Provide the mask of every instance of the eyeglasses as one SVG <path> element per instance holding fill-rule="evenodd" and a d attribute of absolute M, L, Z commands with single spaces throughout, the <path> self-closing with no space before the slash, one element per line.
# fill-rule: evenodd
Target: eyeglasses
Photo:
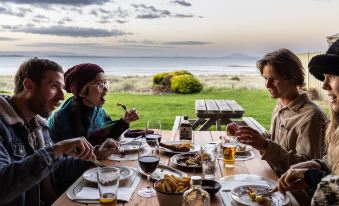
<path fill-rule="evenodd" d="M 102 92 L 103 92 L 106 87 L 107 91 L 109 88 L 110 82 L 109 81 L 105 81 L 105 82 L 92 85 L 88 85 L 90 86 L 94 86 L 97 87 L 97 91 L 101 93 Z"/>

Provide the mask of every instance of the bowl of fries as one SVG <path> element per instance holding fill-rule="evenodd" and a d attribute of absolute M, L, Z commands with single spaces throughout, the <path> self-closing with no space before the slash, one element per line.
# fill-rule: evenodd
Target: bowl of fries
<path fill-rule="evenodd" d="M 165 174 L 164 179 L 159 180 L 153 184 L 156 191 L 158 201 L 160 206 L 165 206 L 182 205 L 182 201 L 183 193 L 190 188 L 190 178 L 188 177 L 176 177 L 175 175 L 171 175 Z"/>

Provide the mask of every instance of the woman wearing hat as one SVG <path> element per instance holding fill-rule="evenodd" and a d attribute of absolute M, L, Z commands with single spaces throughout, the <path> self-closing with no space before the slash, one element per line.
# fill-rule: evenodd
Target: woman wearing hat
<path fill-rule="evenodd" d="M 64 75 L 65 81 L 65 88 L 68 93 L 72 93 L 74 95 L 65 101 L 61 108 L 51 115 L 48 120 L 51 134 L 54 141 L 56 142 L 74 137 L 83 136 L 93 145 L 101 144 L 103 142 L 108 138 L 116 139 L 129 127 L 129 123 L 135 121 L 139 118 L 137 113 L 134 109 L 129 111 L 120 119 L 113 122 L 102 107 L 106 101 L 105 97 L 107 93 L 109 83 L 106 79 L 103 69 L 99 65 L 88 63 L 76 65 L 66 71 Z"/>
<path fill-rule="evenodd" d="M 307 187 L 316 188 L 318 184 L 318 187 L 312 200 L 312 204 L 317 205 L 337 205 L 339 201 L 339 144 L 339 40 L 336 40 L 324 55 L 318 55 L 312 58 L 309 64 L 310 73 L 319 80 L 323 81 L 323 89 L 327 91 L 330 98 L 331 121 L 327 129 L 326 134 L 328 149 L 328 154 L 322 159 L 309 161 L 292 166 L 279 180 L 279 190 L 283 192 L 294 189 L 299 189 Z M 326 178 L 322 178 L 329 174 Z"/>

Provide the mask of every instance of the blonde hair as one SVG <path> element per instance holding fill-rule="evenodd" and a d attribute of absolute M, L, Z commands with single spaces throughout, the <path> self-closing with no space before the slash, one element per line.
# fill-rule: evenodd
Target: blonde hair
<path fill-rule="evenodd" d="M 338 128 L 339 122 L 339 113 L 334 112 L 331 108 L 331 120 L 326 131 L 326 136 L 328 147 L 328 161 L 332 175 L 339 175 L 339 126 Z"/>

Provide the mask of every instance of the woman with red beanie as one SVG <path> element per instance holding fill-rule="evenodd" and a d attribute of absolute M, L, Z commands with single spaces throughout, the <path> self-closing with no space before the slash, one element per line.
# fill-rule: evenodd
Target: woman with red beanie
<path fill-rule="evenodd" d="M 121 119 L 114 121 L 110 118 L 102 107 L 106 101 L 105 97 L 107 93 L 109 84 L 105 77 L 103 69 L 99 65 L 88 63 L 85 63 L 76 65 L 67 70 L 64 75 L 65 81 L 65 88 L 68 93 L 72 93 L 74 95 L 65 101 L 61 108 L 51 115 L 48 120 L 51 134 L 54 141 L 56 142 L 73 137 L 84 136 L 91 144 L 96 145 L 100 144 L 108 138 L 116 139 L 129 127 L 129 123 L 135 121 L 139 118 L 137 112 L 134 110 L 127 111 Z"/>

